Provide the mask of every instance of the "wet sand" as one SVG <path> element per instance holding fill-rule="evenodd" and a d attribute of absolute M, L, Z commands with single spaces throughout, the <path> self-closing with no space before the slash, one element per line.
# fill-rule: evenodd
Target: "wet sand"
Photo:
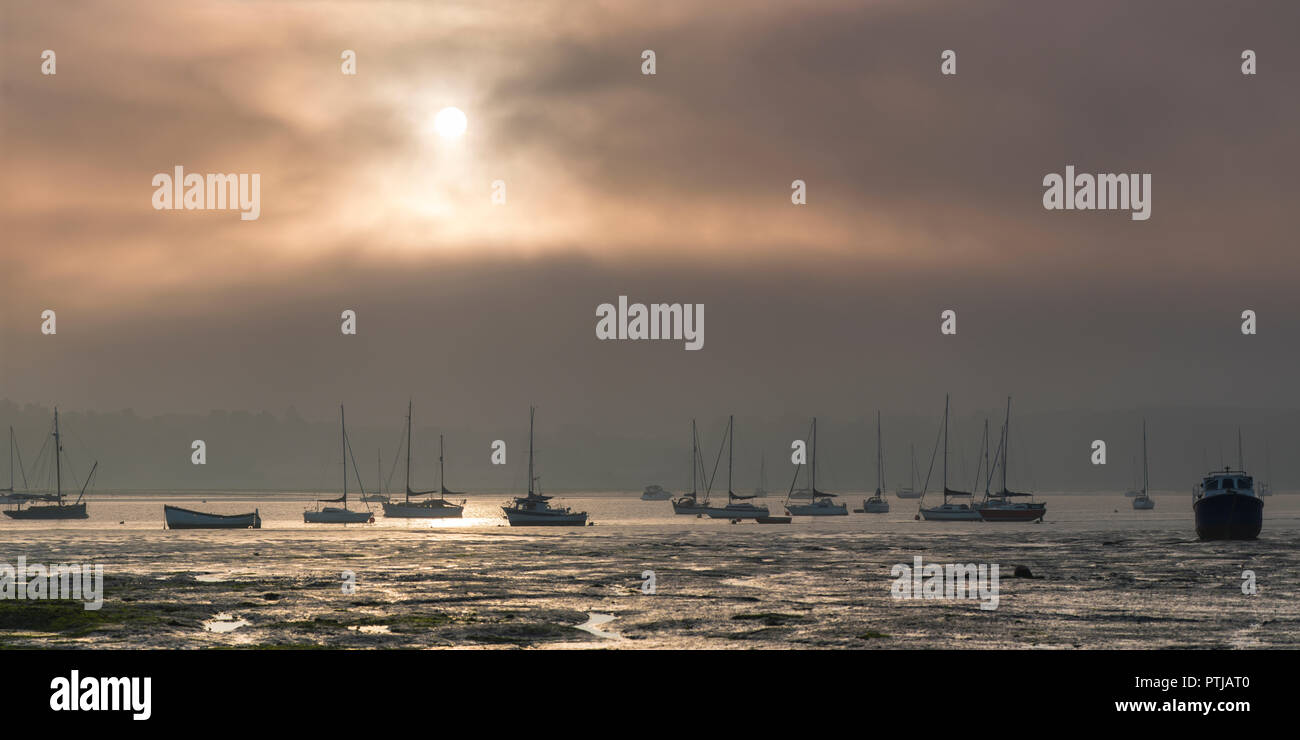
<path fill-rule="evenodd" d="M 1300 537 L 1294 524 L 1269 527 L 1258 542 L 1201 543 L 1181 528 L 1132 526 L 974 525 L 948 531 L 902 521 L 891 531 L 855 531 L 858 516 L 826 531 L 795 525 L 769 526 L 691 520 L 661 527 L 603 527 L 527 531 L 498 527 L 461 528 L 190 531 L 9 530 L 0 560 L 11 563 L 19 552 L 31 562 L 89 562 L 105 564 L 105 607 L 94 613 L 68 602 L 0 601 L 0 646 L 113 648 L 292 647 L 362 648 L 1249 648 L 1300 647 Z M 975 600 L 897 600 L 891 597 L 891 567 L 919 555 L 928 563 L 997 563 L 1002 567 L 997 610 L 982 611 Z M 1255 571 L 1259 593 L 1242 594 L 1242 570 Z M 642 594 L 642 572 L 654 570 L 656 594 Z M 342 572 L 355 573 L 355 591 L 344 593 Z M 1034 578 L 1013 578 L 1015 566 L 1027 566 Z"/>

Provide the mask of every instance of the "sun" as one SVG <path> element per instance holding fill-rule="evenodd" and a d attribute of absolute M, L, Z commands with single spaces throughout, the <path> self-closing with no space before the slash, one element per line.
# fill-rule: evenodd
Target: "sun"
<path fill-rule="evenodd" d="M 434 120 L 434 127 L 437 133 L 444 138 L 454 138 L 463 134 L 467 127 L 467 119 L 465 115 L 458 107 L 446 107 L 437 113 Z"/>

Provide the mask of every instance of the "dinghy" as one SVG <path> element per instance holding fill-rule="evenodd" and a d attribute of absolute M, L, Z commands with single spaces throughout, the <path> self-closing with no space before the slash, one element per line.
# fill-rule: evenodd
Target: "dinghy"
<path fill-rule="evenodd" d="M 261 529 L 259 509 L 251 513 L 229 515 L 206 513 L 164 504 L 165 521 L 167 529 Z"/>

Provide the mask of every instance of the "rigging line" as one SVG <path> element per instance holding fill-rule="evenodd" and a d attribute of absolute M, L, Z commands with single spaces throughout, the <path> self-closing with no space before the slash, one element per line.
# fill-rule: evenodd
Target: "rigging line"
<path fill-rule="evenodd" d="M 352 460 L 354 475 L 356 479 L 359 493 L 362 498 L 362 503 L 369 509 L 368 503 L 364 501 L 365 492 L 359 476 L 359 471 L 350 442 L 350 436 L 344 432 L 344 442 L 347 450 L 348 456 Z"/>
<path fill-rule="evenodd" d="M 718 467 L 720 463 L 721 454 L 725 446 L 728 437 L 725 436 L 720 444 L 712 474 L 708 478 L 706 486 L 706 497 L 712 490 L 713 482 L 716 476 Z M 730 432 L 730 421 L 728 427 L 728 435 Z"/>
<path fill-rule="evenodd" d="M 925 478 L 925 482 L 923 485 L 922 498 L 924 498 L 924 494 L 928 491 L 928 482 L 933 471 L 934 465 L 937 455 L 939 444 L 939 440 L 942 435 L 943 428 L 941 426 L 939 431 L 936 436 L 936 441 L 932 453 L 930 464 Z"/>

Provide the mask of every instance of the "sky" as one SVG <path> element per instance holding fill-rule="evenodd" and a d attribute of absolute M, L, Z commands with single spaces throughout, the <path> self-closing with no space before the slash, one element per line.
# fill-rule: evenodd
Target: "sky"
<path fill-rule="evenodd" d="M 5 2 L 0 22 L 0 400 L 144 416 L 287 410 L 327 425 L 342 402 L 359 424 L 398 426 L 408 397 L 434 419 L 489 438 L 519 431 L 533 403 L 547 432 L 676 442 L 690 417 L 862 421 L 875 411 L 934 420 L 948 391 L 963 410 L 997 410 L 1006 398 L 1086 439 L 1090 414 L 1224 407 L 1220 443 L 1244 414 L 1300 408 L 1294 209 L 1300 191 L 1298 6 L 1292 3 L 780 2 L 200 2 Z M 631 301 L 705 304 L 705 348 L 686 352 L 680 342 L 598 341 L 595 309 L 623 294 Z M 1126 211 L 1045 211 L 1042 179 L 1070 165 L 1082 172 L 1152 174 L 1152 218 L 1135 222 Z M 261 217 L 244 222 L 234 211 L 154 210 L 152 177 L 181 165 L 189 172 L 260 174 Z M 450 105 L 466 112 L 466 134 L 447 140 L 433 132 L 433 114 Z M 957 311 L 957 334 L 940 334 L 941 311 Z M 1241 74 L 1241 50 L 1257 52 L 1258 74 Z M 342 310 L 357 312 L 357 335 L 340 333 Z M 57 311 L 57 335 L 41 334 L 43 310 Z M 1241 312 L 1257 312 L 1258 334 L 1242 335 Z M 956 51 L 956 75 L 939 73 L 943 50 Z M 57 74 L 41 75 L 43 50 L 57 52 Z M 357 74 L 342 74 L 342 50 L 356 51 Z M 790 202 L 794 179 L 807 183 L 807 204 Z M 641 74 L 645 49 L 656 52 L 656 75 Z M 505 181 L 506 203 L 491 203 L 495 180 Z"/>

